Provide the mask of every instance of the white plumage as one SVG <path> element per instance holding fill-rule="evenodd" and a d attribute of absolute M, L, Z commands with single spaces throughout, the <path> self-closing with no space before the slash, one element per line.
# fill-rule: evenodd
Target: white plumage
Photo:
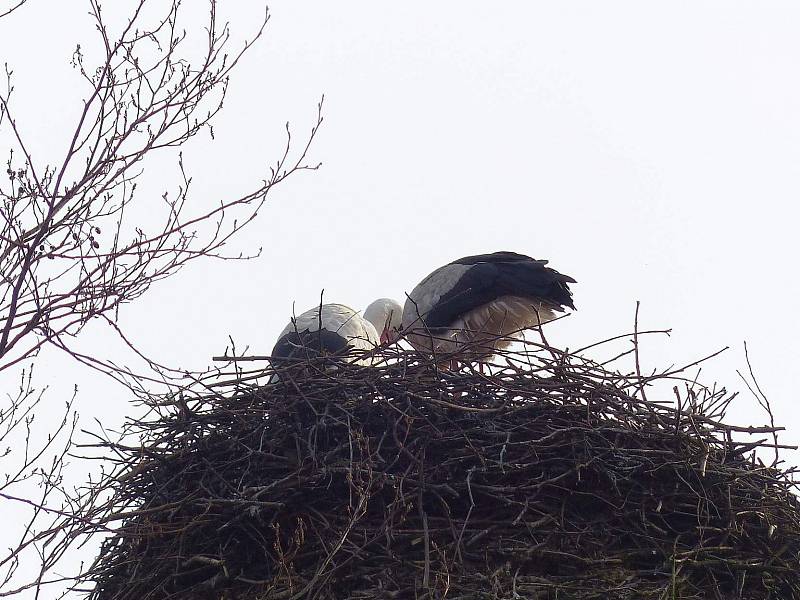
<path fill-rule="evenodd" d="M 418 316 L 413 303 L 405 304 L 409 309 L 405 314 L 407 318 L 404 330 L 407 334 L 406 338 L 415 349 L 432 354 L 451 354 L 468 345 L 472 348 L 470 353 L 477 357 L 486 357 L 492 354 L 494 350 L 506 347 L 512 342 L 513 336 L 522 330 L 534 327 L 552 320 L 555 316 L 553 309 L 542 304 L 522 297 L 508 295 L 479 306 L 462 314 L 446 327 L 436 328 L 428 328 Z"/>
<path fill-rule="evenodd" d="M 392 299 L 386 298 L 380 298 L 369 305 L 364 312 L 364 318 L 373 324 L 379 333 L 381 343 L 392 342 L 398 338 L 402 320 L 402 308 L 398 302 Z"/>

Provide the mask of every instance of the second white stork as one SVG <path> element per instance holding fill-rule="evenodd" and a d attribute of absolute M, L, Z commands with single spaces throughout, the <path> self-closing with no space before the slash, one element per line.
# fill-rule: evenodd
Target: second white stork
<path fill-rule="evenodd" d="M 370 351 L 383 342 L 394 338 L 390 332 L 395 331 L 400 321 L 400 307 L 395 301 L 382 299 L 376 301 L 369 306 L 363 317 L 356 311 L 346 305 L 333 303 L 323 304 L 308 310 L 293 318 L 280 334 L 272 352 L 272 357 L 284 361 L 291 359 L 306 359 L 322 355 L 343 356 L 353 350 Z M 368 364 L 370 359 L 364 357 L 355 359 L 356 363 Z"/>
<path fill-rule="evenodd" d="M 419 283 L 408 296 L 402 315 L 402 328 L 407 340 L 418 350 L 434 354 L 451 354 L 469 345 L 469 355 L 478 358 L 487 358 L 496 350 L 510 345 L 513 336 L 524 329 L 534 327 L 551 320 L 566 307 L 574 309 L 569 283 L 575 283 L 574 279 L 546 266 L 548 262 L 512 252 L 504 251 L 461 258 L 435 270 Z"/>

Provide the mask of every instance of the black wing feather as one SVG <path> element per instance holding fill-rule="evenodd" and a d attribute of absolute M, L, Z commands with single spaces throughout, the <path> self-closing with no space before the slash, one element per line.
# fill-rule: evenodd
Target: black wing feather
<path fill-rule="evenodd" d="M 510 252 L 497 252 L 491 254 L 471 256 L 454 261 L 450 264 L 471 265 L 452 289 L 445 293 L 423 319 L 429 328 L 449 327 L 460 315 L 503 296 L 512 295 L 531 298 L 549 305 L 557 311 L 566 306 L 575 309 L 568 283 L 575 283 L 574 279 L 546 266 L 547 260 L 537 260 L 527 256 Z"/>

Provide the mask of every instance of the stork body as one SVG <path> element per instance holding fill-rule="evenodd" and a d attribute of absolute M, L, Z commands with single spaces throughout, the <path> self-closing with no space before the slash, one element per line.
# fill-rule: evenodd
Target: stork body
<path fill-rule="evenodd" d="M 315 307 L 292 319 L 280 334 L 272 352 L 272 357 L 280 359 L 298 359 L 311 358 L 322 355 L 342 356 L 354 349 L 371 350 L 380 343 L 380 336 L 374 325 L 362 317 L 353 309 L 345 305 L 331 303 Z"/>
<path fill-rule="evenodd" d="M 272 352 L 272 357 L 283 360 L 292 359 L 307 359 L 322 355 L 343 356 L 354 350 L 369 351 L 384 342 L 396 339 L 402 313 L 402 309 L 396 301 L 384 298 L 377 300 L 368 306 L 363 317 L 347 305 L 332 303 L 319 305 L 292 319 L 280 334 Z M 371 364 L 368 356 L 354 360 L 358 364 Z"/>
<path fill-rule="evenodd" d="M 408 296 L 403 310 L 402 327 L 410 343 L 418 350 L 434 354 L 451 354 L 466 346 L 470 347 L 469 353 L 476 358 L 485 358 L 511 343 L 511 337 L 523 329 L 537 326 L 552 319 L 566 307 L 574 308 L 568 283 L 575 283 L 574 279 L 546 266 L 548 261 L 510 252 L 496 252 L 491 254 L 464 257 L 437 269 L 420 282 Z"/>

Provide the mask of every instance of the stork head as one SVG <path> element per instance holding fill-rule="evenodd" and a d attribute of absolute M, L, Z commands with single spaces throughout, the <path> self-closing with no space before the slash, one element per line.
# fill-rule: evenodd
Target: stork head
<path fill-rule="evenodd" d="M 363 316 L 368 321 L 373 324 L 380 335 L 381 343 L 389 342 L 393 342 L 399 338 L 399 331 L 402 321 L 402 308 L 399 303 L 392 299 L 382 298 L 371 303 L 366 309 Z"/>

